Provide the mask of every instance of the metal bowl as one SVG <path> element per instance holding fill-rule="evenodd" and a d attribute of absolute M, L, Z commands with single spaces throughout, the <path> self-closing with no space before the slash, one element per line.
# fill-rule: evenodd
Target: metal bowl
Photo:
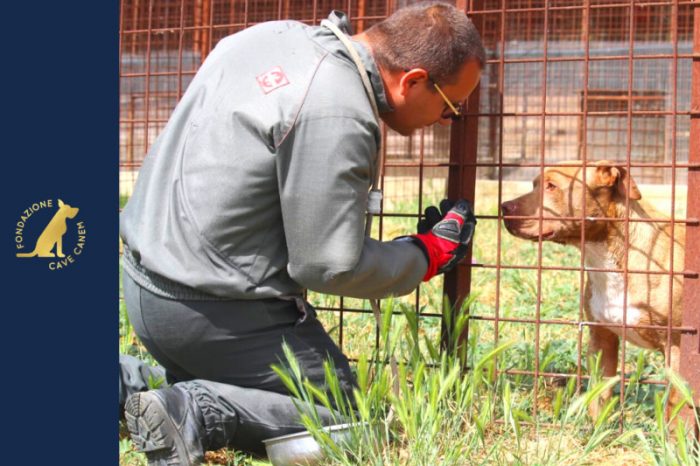
<path fill-rule="evenodd" d="M 308 431 L 304 431 L 296 433 L 268 439 L 263 441 L 269 460 L 273 466 L 312 466 L 321 465 L 324 458 L 322 450 L 320 446 Z M 323 429 L 329 433 L 332 440 L 337 443 L 342 443 L 350 438 L 350 429 L 354 424 L 340 424 L 326 427 Z"/>

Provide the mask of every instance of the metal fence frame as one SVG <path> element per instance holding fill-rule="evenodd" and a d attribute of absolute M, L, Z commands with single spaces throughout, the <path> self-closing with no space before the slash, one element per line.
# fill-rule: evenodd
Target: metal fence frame
<path fill-rule="evenodd" d="M 555 1 L 527 2 L 461 0 L 456 4 L 466 11 L 478 25 L 480 15 L 500 14 L 502 19 L 508 14 L 539 12 L 544 16 L 543 25 L 549 25 L 549 15 L 558 11 L 581 10 L 584 20 L 582 41 L 585 45 L 581 118 L 585 135 L 587 118 L 591 114 L 617 114 L 627 120 L 627 152 L 624 164 L 628 171 L 634 167 L 671 169 L 672 206 L 675 201 L 676 171 L 686 170 L 688 174 L 687 219 L 670 218 L 671 225 L 686 224 L 686 268 L 671 265 L 670 283 L 674 274 L 684 276 L 683 319 L 680 327 L 667 326 L 655 328 L 666 333 L 669 344 L 672 332 L 680 332 L 682 336 L 680 372 L 695 390 L 696 400 L 700 400 L 700 312 L 697 304 L 700 300 L 700 282 L 697 277 L 700 266 L 700 185 L 700 117 L 700 4 L 693 2 L 621 2 L 607 1 L 559 2 Z M 636 111 L 631 103 L 636 100 L 634 85 L 629 85 L 626 95 L 621 95 L 628 104 L 622 111 L 589 111 L 588 72 L 593 61 L 626 59 L 628 63 L 628 82 L 634 82 L 634 59 L 639 58 L 635 54 L 635 15 L 639 10 L 659 5 L 671 9 L 670 41 L 671 53 L 654 55 L 654 59 L 664 58 L 673 60 L 673 84 L 670 110 Z M 547 112 L 547 65 L 561 59 L 548 57 L 548 27 L 543 27 L 543 45 L 540 56 L 528 57 L 528 62 L 542 62 L 542 100 L 541 111 L 528 111 L 526 115 L 540 118 L 541 155 L 537 163 L 514 164 L 504 163 L 501 150 L 498 160 L 492 163 L 482 163 L 477 160 L 479 118 L 492 117 L 493 113 L 481 111 L 479 104 L 480 95 L 473 95 L 469 101 L 469 111 L 463 121 L 453 126 L 451 163 L 455 164 L 450 171 L 450 196 L 474 197 L 475 174 L 480 167 L 497 168 L 499 185 L 502 181 L 501 172 L 505 166 L 537 168 L 542 175 L 545 167 L 554 164 L 545 160 L 545 123 L 555 112 Z M 640 163 L 632 160 L 633 115 L 649 115 L 658 114 L 690 117 L 689 152 L 687 162 L 677 162 L 677 117 L 671 120 L 671 159 L 662 163 Z M 500 318 L 498 302 L 494 316 L 472 316 L 472 318 L 494 322 L 495 337 L 498 341 L 498 322 L 533 323 L 536 327 L 535 355 L 540 355 L 539 328 L 544 325 L 577 325 L 579 330 L 577 374 L 548 373 L 539 367 L 539 356 L 535 357 L 535 371 L 512 370 L 507 372 L 537 377 L 576 377 L 579 389 L 586 376 L 582 374 L 582 328 L 602 324 L 586 321 L 580 309 L 579 321 L 546 321 L 540 317 L 542 270 L 571 270 L 564 268 L 542 266 L 542 240 L 538 244 L 538 263 L 533 269 L 537 271 L 538 297 L 534 319 Z M 592 11 L 604 8 L 627 8 L 630 19 L 626 33 L 629 41 L 627 56 L 592 56 L 589 49 L 590 18 Z M 457 302 L 469 293 L 472 267 L 496 268 L 497 291 L 501 271 L 510 268 L 530 268 L 521 266 L 503 266 L 498 259 L 497 264 L 475 264 L 468 261 L 454 274 L 446 278 L 446 292 L 453 302 Z M 694 19 L 694 46 L 692 54 L 681 54 L 678 50 L 679 6 L 692 7 Z M 678 109 L 678 84 L 676 75 L 680 59 L 692 60 L 691 106 L 687 112 Z M 488 61 L 500 68 L 498 87 L 503 98 L 503 70 L 509 61 L 504 50 L 506 41 L 505 20 L 500 21 L 500 40 L 501 52 L 498 59 Z M 623 324 L 619 358 L 624 369 L 626 346 L 624 342 L 627 330 L 641 327 Z M 581 308 L 583 304 L 583 291 L 585 251 L 581 246 Z M 587 162 L 587 137 L 581 140 L 581 161 Z M 621 368 L 623 381 L 620 385 L 620 405 L 624 404 L 626 376 Z M 629 270 L 626 263 L 623 270 L 610 270 L 606 272 L 623 272 L 626 283 Z M 533 398 L 538 398 L 538 384 L 534 383 Z M 533 417 L 537 415 L 537 403 L 533 403 Z M 646 380 L 645 383 L 664 383 L 659 380 Z M 500 230 L 497 249 L 501 249 Z M 497 218 L 500 223 L 503 219 L 500 211 Z M 667 349 L 666 364 L 671 359 Z"/>
<path fill-rule="evenodd" d="M 423 176 L 429 170 L 448 175 L 447 196 L 474 199 L 478 169 L 489 170 L 497 174 L 499 206 L 503 200 L 501 190 L 506 169 L 541 171 L 553 162 L 546 157 L 547 123 L 553 118 L 564 116 L 579 118 L 584 136 L 591 117 L 615 115 L 625 122 L 626 169 L 638 168 L 671 170 L 672 213 L 678 173 L 688 173 L 687 218 L 671 218 L 672 225 L 686 224 L 686 264 L 668 275 L 671 283 L 673 274 L 684 276 L 684 306 L 682 327 L 663 326 L 670 340 L 671 331 L 682 332 L 681 374 L 692 384 L 700 401 L 700 312 L 697 304 L 700 300 L 700 102 L 700 3 L 691 1 L 574 0 L 457 0 L 455 5 L 469 14 L 488 42 L 498 49 L 495 57 L 489 58 L 487 67 L 497 79 L 488 81 L 489 89 L 475 93 L 469 98 L 467 115 L 451 127 L 448 160 L 433 156 L 426 148 L 427 138 L 440 145 L 441 134 L 422 131 L 409 138 L 383 144 L 382 150 L 389 153 L 384 169 L 417 174 L 418 212 L 387 213 L 379 218 L 379 232 L 382 237 L 384 221 L 394 216 L 418 218 L 422 210 Z M 219 38 L 264 20 L 293 17 L 315 25 L 333 7 L 348 11 L 358 32 L 364 29 L 406 2 L 371 0 L 347 1 L 316 0 L 310 5 L 299 0 L 228 1 L 208 0 L 122 0 L 120 23 L 120 74 L 123 98 L 135 100 L 120 117 L 120 136 L 124 149 L 119 169 L 128 184 L 140 165 L 140 161 L 174 105 L 198 67 Z M 641 60 L 670 60 L 672 87 L 667 105 L 637 109 L 633 102 L 645 97 L 635 89 L 635 64 Z M 514 64 L 537 65 L 541 77 L 540 109 L 504 110 L 505 68 Z M 579 111 L 561 111 L 548 107 L 548 69 L 562 62 L 575 62 L 583 71 Z M 667 160 L 639 163 L 632 156 L 635 117 L 663 117 L 670 132 Z M 521 162 L 503 158 L 503 118 L 536 118 L 540 139 L 538 160 Z M 540 355 L 539 327 L 546 325 L 573 325 L 581 329 L 598 324 L 586 321 L 581 310 L 577 321 L 550 321 L 540 317 L 542 270 L 578 270 L 582 286 L 586 269 L 582 253 L 580 268 L 542 266 L 542 241 L 538 242 L 537 284 L 537 307 L 533 319 L 502 318 L 497 298 L 494 315 L 475 315 L 473 319 L 493 322 L 496 341 L 501 321 L 536 325 L 535 355 Z M 596 94 L 589 88 L 589 70 L 606 61 L 627 62 L 627 92 L 616 95 L 623 107 L 600 109 L 592 106 Z M 497 239 L 498 258 L 495 264 L 471 263 L 470 256 L 455 271 L 445 276 L 444 289 L 452 304 L 458 305 L 469 294 L 473 269 L 482 268 L 495 269 L 497 297 L 502 270 L 527 267 L 501 264 L 501 232 Z M 542 45 L 528 55 L 508 57 L 506 46 L 508 36 L 507 19 L 526 25 L 529 40 Z M 662 52 L 639 50 L 637 37 L 652 33 L 662 20 L 653 11 L 670 11 L 669 38 Z M 549 34 L 569 23 L 580 25 L 570 39 L 584 45 L 582 53 L 566 56 L 550 50 Z M 592 36 L 605 39 L 614 34 L 605 28 L 611 27 L 630 44 L 622 54 L 590 49 Z M 678 68 L 680 63 L 693 63 L 689 110 L 679 108 Z M 579 330 L 577 370 L 575 374 L 554 374 L 543 371 L 536 356 L 534 371 L 509 370 L 534 377 L 553 376 L 576 377 L 579 388 L 586 377 L 582 372 L 582 334 Z M 177 58 L 162 72 L 153 51 L 171 47 L 177 48 Z M 683 124 L 689 119 L 688 156 L 685 160 L 678 156 L 679 121 Z M 345 307 L 341 297 L 340 307 L 318 308 L 339 313 L 340 325 L 339 343 L 343 347 L 343 313 L 372 311 Z M 686 32 L 692 23 L 693 52 L 679 51 L 679 29 Z M 620 32 L 605 12 L 628 12 L 627 28 Z M 488 147 L 488 156 L 483 158 L 483 139 L 499 141 L 498 148 Z M 588 162 L 587 137 L 581 137 L 580 158 Z M 502 223 L 502 213 L 481 218 Z M 390 156 L 393 151 L 410 155 L 404 159 Z M 418 310 L 421 293 L 417 291 L 414 304 Z M 625 343 L 621 345 L 621 361 L 625 360 Z M 498 122 L 484 130 L 484 121 Z M 621 386 L 621 405 L 625 395 L 624 382 Z M 193 44 L 187 51 L 183 47 L 183 41 Z M 537 399 L 538 386 L 535 382 L 533 396 Z M 629 271 L 626 265 L 621 271 L 626 278 Z M 533 403 L 533 416 L 537 415 L 537 403 Z M 392 139 L 384 128 L 385 141 Z M 155 105 L 166 110 L 153 112 Z M 623 326 L 623 333 L 635 326 Z M 440 317 L 437 312 L 424 317 Z M 394 150 L 392 144 L 405 144 Z"/>

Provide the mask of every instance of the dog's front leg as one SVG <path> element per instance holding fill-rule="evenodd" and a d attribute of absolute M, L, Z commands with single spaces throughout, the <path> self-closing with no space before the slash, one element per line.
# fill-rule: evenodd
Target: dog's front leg
<path fill-rule="evenodd" d="M 610 330 L 603 327 L 595 326 L 590 328 L 590 339 L 588 351 L 589 363 L 600 351 L 601 355 L 600 364 L 603 377 L 614 377 L 617 371 L 619 343 L 619 337 Z M 596 420 L 598 417 L 602 408 L 612 395 L 612 389 L 608 389 L 602 393 L 599 399 L 592 401 L 588 408 L 591 418 Z"/>
<path fill-rule="evenodd" d="M 62 250 L 62 235 L 59 235 L 56 244 L 56 252 L 57 257 L 65 257 Z"/>
<path fill-rule="evenodd" d="M 680 359 L 680 343 L 677 341 L 673 341 L 670 347 L 670 369 L 677 374 L 679 373 Z M 672 385 L 669 390 L 669 396 L 666 411 L 666 418 L 669 419 L 674 408 L 682 401 L 682 397 L 678 390 Z M 677 417 L 671 421 L 670 427 L 674 432 L 677 427 L 679 418 Z"/>

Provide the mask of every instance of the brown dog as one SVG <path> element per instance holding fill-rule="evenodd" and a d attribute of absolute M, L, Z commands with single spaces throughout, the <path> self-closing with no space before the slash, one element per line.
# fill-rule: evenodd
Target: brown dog
<path fill-rule="evenodd" d="M 681 326 L 682 276 L 674 275 L 670 284 L 671 256 L 673 250 L 673 271 L 683 270 L 684 263 L 685 225 L 675 225 L 673 240 L 670 223 L 634 221 L 665 217 L 640 200 L 641 195 L 635 183 L 624 168 L 603 160 L 584 170 L 579 160 L 562 166 L 545 168 L 543 176 L 535 178 L 533 191 L 502 204 L 501 208 L 507 230 L 515 236 L 535 241 L 539 239 L 581 247 L 581 239 L 584 234 L 585 263 L 586 269 L 608 269 L 623 270 L 627 259 L 626 314 L 623 310 L 625 299 L 624 272 L 588 271 L 584 296 L 584 308 L 588 320 L 619 325 L 610 327 L 590 326 L 589 356 L 600 352 L 603 376 L 613 376 L 617 373 L 619 338 L 623 335 L 622 324 L 667 326 L 670 319 L 673 326 Z M 638 346 L 663 351 L 667 349 L 667 331 L 656 329 L 626 328 L 626 340 Z M 678 370 L 680 334 L 673 331 L 670 341 L 671 368 Z M 610 391 L 589 407 L 590 416 L 597 418 L 601 406 L 611 395 Z M 629 198 L 629 242 L 626 248 L 625 220 Z M 647 271 L 664 272 L 660 274 L 642 274 Z M 513 216 L 533 217 L 525 219 L 507 218 Z M 672 392 L 671 403 L 678 401 Z M 599 218 L 618 219 L 610 222 Z M 540 214 L 544 217 L 540 228 Z"/>

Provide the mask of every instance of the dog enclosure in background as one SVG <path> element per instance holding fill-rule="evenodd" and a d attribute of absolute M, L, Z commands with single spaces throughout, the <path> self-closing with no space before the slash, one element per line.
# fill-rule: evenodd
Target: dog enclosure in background
<path fill-rule="evenodd" d="M 691 1 L 539 0 L 457 0 L 456 5 L 470 16 L 482 35 L 488 56 L 478 92 L 471 96 L 465 117 L 448 128 L 435 125 L 405 138 L 384 127 L 383 212 L 375 222 L 374 237 L 384 240 L 412 232 L 423 209 L 446 196 L 473 199 L 479 223 L 470 258 L 450 274 L 422 285 L 413 294 L 397 301 L 419 312 L 426 337 L 441 341 L 441 296 L 444 292 L 456 306 L 473 290 L 471 329 L 478 328 L 480 341 L 493 346 L 505 338 L 519 337 L 523 344 L 512 353 L 507 372 L 532 384 L 531 414 L 536 417 L 543 403 L 541 379 L 554 383 L 574 377 L 579 388 L 586 380 L 586 319 L 581 304 L 586 267 L 582 255 L 556 245 L 513 239 L 503 228 L 499 204 L 530 189 L 530 180 L 549 165 L 572 159 L 616 161 L 627 167 L 646 198 L 671 219 L 671 225 L 685 225 L 687 232 L 686 264 L 674 264 L 669 277 L 684 277 L 683 323 L 680 328 L 667 326 L 659 331 L 682 333 L 682 374 L 700 393 L 700 279 L 700 3 Z M 289 18 L 316 25 L 334 8 L 349 14 L 355 32 L 363 31 L 409 1 L 382 0 L 334 1 L 330 0 L 122 0 L 120 11 L 120 197 L 123 203 L 130 195 L 144 157 L 203 60 L 221 38 L 263 21 Z M 372 323 L 371 310 L 367 301 L 309 294 L 335 339 L 350 358 L 368 341 Z M 638 350 L 621 343 L 620 352 L 623 370 Z M 569 363 L 552 368 L 549 355 L 567 353 Z M 669 354 L 656 358 L 660 368 L 669 362 Z M 657 374 L 644 382 L 662 383 Z M 621 383 L 620 398 L 624 401 L 625 389 Z"/>

